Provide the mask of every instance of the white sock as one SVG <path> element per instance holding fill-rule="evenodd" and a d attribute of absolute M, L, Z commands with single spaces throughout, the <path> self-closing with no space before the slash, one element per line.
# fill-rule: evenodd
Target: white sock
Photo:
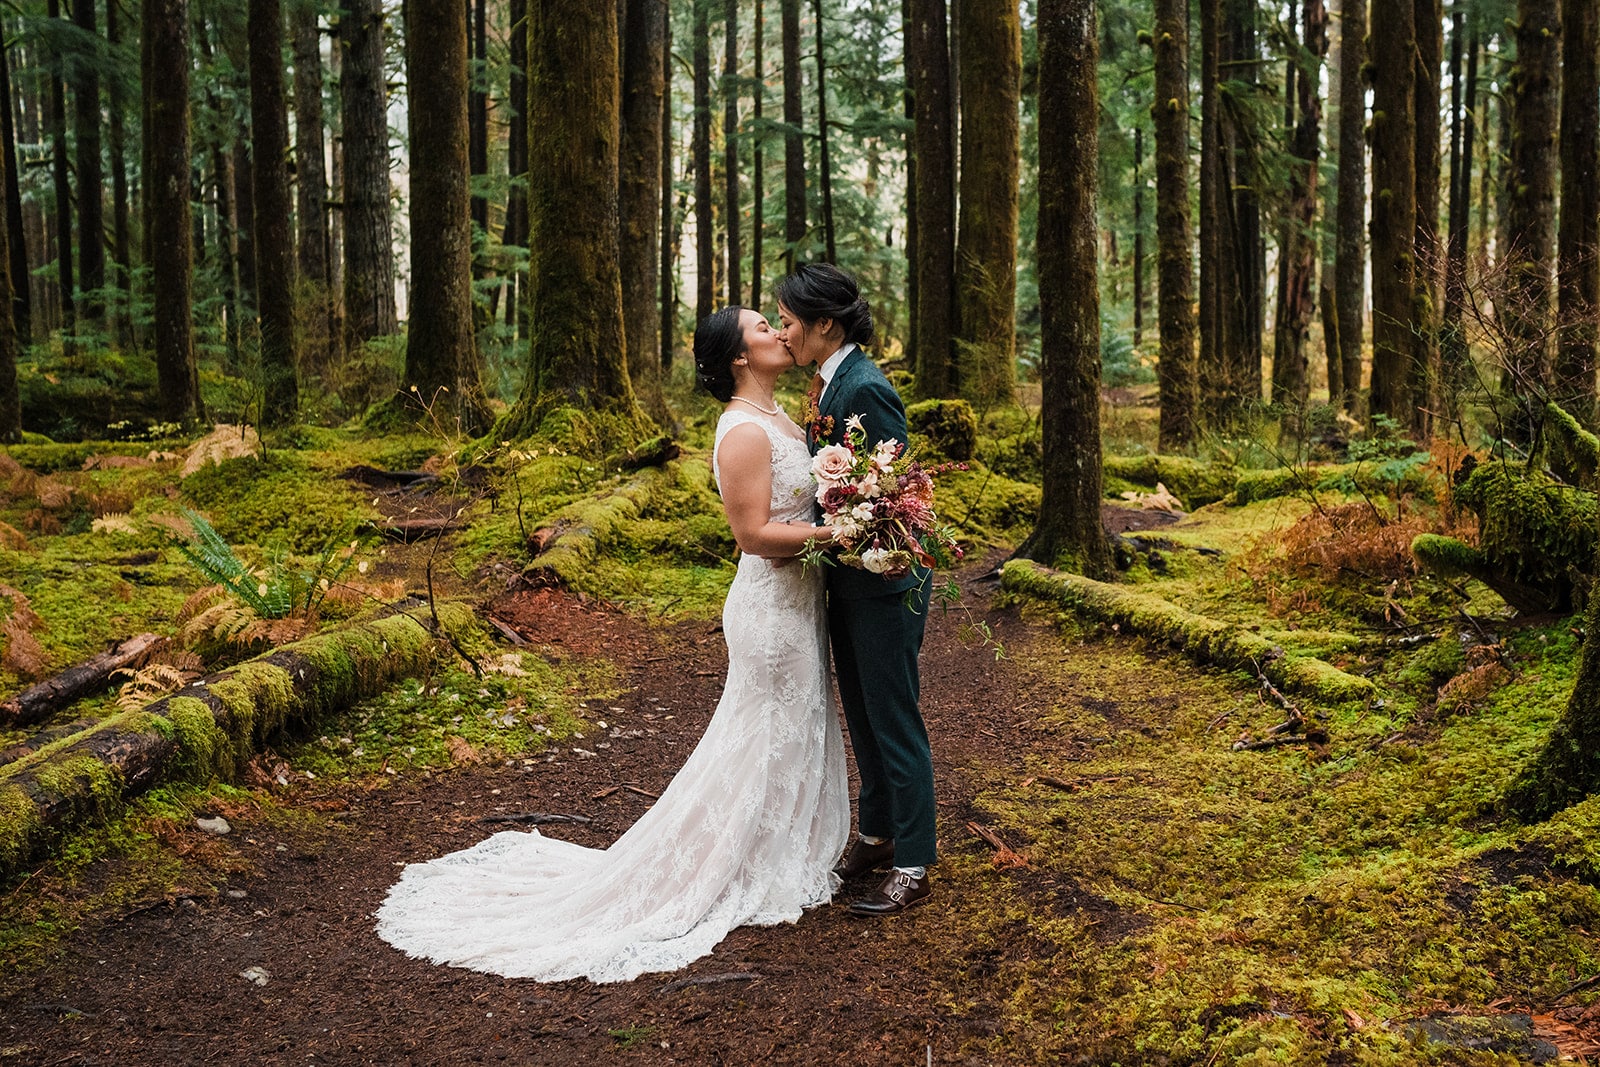
<path fill-rule="evenodd" d="M 859 839 L 862 843 L 873 846 L 884 844 L 891 839 L 863 834 L 858 834 Z"/>
<path fill-rule="evenodd" d="M 922 879 L 926 877 L 927 872 L 925 866 L 905 867 L 895 866 L 893 870 L 899 873 L 903 873 L 914 879 Z"/>

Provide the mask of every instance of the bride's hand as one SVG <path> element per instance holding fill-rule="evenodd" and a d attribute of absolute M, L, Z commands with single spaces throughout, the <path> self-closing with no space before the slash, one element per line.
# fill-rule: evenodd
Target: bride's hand
<path fill-rule="evenodd" d="M 811 547 L 829 546 L 834 540 L 834 528 L 829 526 L 799 523 L 786 523 L 785 525 L 806 529 L 810 534 L 807 545 L 802 546 L 795 554 L 773 557 L 767 557 L 774 566 L 780 568 L 795 562 Z"/>

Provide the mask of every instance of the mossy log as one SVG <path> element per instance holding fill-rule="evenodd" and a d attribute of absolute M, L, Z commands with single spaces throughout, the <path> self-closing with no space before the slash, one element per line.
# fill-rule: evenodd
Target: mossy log
<path fill-rule="evenodd" d="M 1546 405 L 1546 424 L 1552 444 L 1565 460 L 1568 467 L 1581 478 L 1592 480 L 1600 470 L 1600 438 L 1582 426 L 1574 416 L 1553 401 Z"/>
<path fill-rule="evenodd" d="M 554 515 L 549 523 L 530 534 L 530 546 L 537 551 L 543 546 L 533 564 L 523 572 L 524 579 L 534 584 L 559 584 L 572 587 L 578 584 L 604 543 L 615 539 L 627 524 L 634 521 L 678 479 L 677 464 L 647 468 L 621 485 L 569 506 Z"/>
<path fill-rule="evenodd" d="M 43 745 L 0 768 L 0 881 L 12 876 L 60 832 L 82 822 L 113 816 L 124 800 L 167 780 L 235 779 L 273 731 L 342 708 L 383 691 L 394 682 L 425 667 L 440 646 L 426 619 L 397 614 L 303 639 L 264 656 L 203 678 L 142 708 L 114 714 L 86 728 Z M 470 607 L 442 603 L 437 609 L 442 626 L 454 634 L 475 625 Z"/>
<path fill-rule="evenodd" d="M 970 403 L 963 399 L 930 399 L 909 405 L 905 413 L 909 432 L 920 437 L 935 451 L 952 460 L 964 462 L 972 459 L 977 452 L 978 420 Z"/>
<path fill-rule="evenodd" d="M 140 664 L 163 645 L 166 639 L 154 633 L 144 633 L 132 637 L 112 648 L 40 682 L 12 697 L 0 702 L 0 725 L 18 726 L 35 724 L 86 695 L 104 688 L 114 672 Z"/>
<path fill-rule="evenodd" d="M 1551 593 L 1516 581 L 1508 576 L 1503 569 L 1495 566 L 1484 552 L 1457 539 L 1441 535 L 1424 534 L 1414 538 L 1410 551 L 1422 567 L 1444 578 L 1472 578 L 1483 582 L 1519 613 L 1534 613 L 1551 608 Z"/>
<path fill-rule="evenodd" d="M 1234 491 L 1238 478 L 1236 469 L 1228 465 L 1207 463 L 1181 456 L 1147 455 L 1131 457 L 1105 456 L 1103 462 L 1103 473 L 1109 479 L 1115 479 L 1154 489 L 1158 483 L 1164 485 L 1191 510 L 1219 501 Z"/>
<path fill-rule="evenodd" d="M 1379 462 L 1363 462 L 1309 466 L 1301 468 L 1286 467 L 1240 473 L 1232 492 L 1223 500 L 1228 506 L 1236 506 L 1308 492 L 1360 492 L 1386 498 L 1397 493 L 1424 497 L 1432 492 L 1423 463 L 1409 459 L 1392 459 Z"/>
<path fill-rule="evenodd" d="M 1002 588 L 1057 603 L 1091 619 L 1115 623 L 1138 635 L 1165 642 L 1202 663 L 1260 673 L 1281 688 L 1298 692 L 1328 704 L 1367 699 L 1374 690 L 1371 681 L 1345 672 L 1317 658 L 1287 653 L 1283 648 L 1242 627 L 1189 612 L 1153 594 L 1142 593 L 1047 568 L 1025 560 L 1013 560 L 1004 565 Z"/>

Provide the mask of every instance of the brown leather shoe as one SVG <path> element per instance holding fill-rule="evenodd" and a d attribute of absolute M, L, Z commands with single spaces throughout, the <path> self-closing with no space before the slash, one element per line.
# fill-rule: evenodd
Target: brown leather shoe
<path fill-rule="evenodd" d="M 857 837 L 847 849 L 842 859 L 832 870 L 843 881 L 849 881 L 891 865 L 894 856 L 895 848 L 893 841 L 887 840 L 878 844 L 870 844 Z"/>
<path fill-rule="evenodd" d="M 852 914 L 873 917 L 898 914 L 927 899 L 931 891 L 928 877 L 916 878 L 900 870 L 892 870 L 889 875 L 869 896 L 853 902 L 848 907 Z"/>

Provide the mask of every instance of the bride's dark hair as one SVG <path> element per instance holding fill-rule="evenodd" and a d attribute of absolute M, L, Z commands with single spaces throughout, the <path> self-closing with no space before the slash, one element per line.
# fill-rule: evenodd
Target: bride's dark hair
<path fill-rule="evenodd" d="M 834 320 L 844 329 L 844 341 L 867 345 L 875 333 L 869 304 L 860 294 L 858 285 L 852 275 L 828 263 L 804 264 L 779 281 L 776 290 L 777 300 L 807 326 L 825 318 Z"/>
<path fill-rule="evenodd" d="M 735 386 L 732 365 L 734 360 L 746 350 L 741 322 L 742 306 L 730 305 L 709 315 L 698 324 L 694 334 L 693 345 L 698 383 L 717 400 L 724 403 L 730 402 Z"/>

